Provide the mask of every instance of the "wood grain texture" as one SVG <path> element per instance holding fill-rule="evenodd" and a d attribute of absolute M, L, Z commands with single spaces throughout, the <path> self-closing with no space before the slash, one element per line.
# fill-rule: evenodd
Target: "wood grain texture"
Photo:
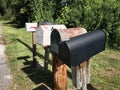
<path fill-rule="evenodd" d="M 44 65 L 44 70 L 48 70 L 48 66 L 49 56 L 50 51 L 49 47 L 46 47 L 44 48 L 45 52 Z"/>
<path fill-rule="evenodd" d="M 54 55 L 52 55 L 53 57 L 53 70 L 54 84 L 54 90 L 67 90 L 67 74 L 66 65 L 62 62 L 59 60 L 58 56 Z"/>
<path fill-rule="evenodd" d="M 36 68 L 37 66 L 36 51 L 36 32 L 34 32 L 36 31 L 32 32 L 32 41 L 33 53 L 33 68 Z"/>
<path fill-rule="evenodd" d="M 72 67 L 71 66 L 72 71 L 72 75 L 73 85 L 78 89 L 83 90 L 87 90 L 87 84 L 91 83 L 90 82 L 90 61 L 88 60 L 84 62 L 79 65 Z"/>

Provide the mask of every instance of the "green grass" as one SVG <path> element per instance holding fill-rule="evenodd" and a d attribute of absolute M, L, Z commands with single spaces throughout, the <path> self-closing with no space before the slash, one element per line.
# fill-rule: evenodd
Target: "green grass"
<path fill-rule="evenodd" d="M 118 51 L 106 49 L 106 50 L 98 55 L 97 55 L 92 58 L 93 60 L 91 62 L 91 83 L 93 84 L 101 90 L 119 90 L 120 88 L 120 52 Z"/>
<path fill-rule="evenodd" d="M 3 33 L 6 46 L 6 52 L 8 60 L 8 64 L 11 70 L 11 74 L 13 79 L 13 84 L 11 88 L 9 89 L 11 90 L 15 89 L 16 90 L 45 90 L 44 87 L 49 86 L 47 87 L 52 87 L 53 83 L 52 78 L 52 73 L 51 58 L 51 54 L 50 57 L 49 67 L 48 71 L 44 71 L 43 68 L 37 69 L 39 70 L 34 70 L 32 67 L 32 50 L 31 52 L 32 46 L 32 39 L 31 32 L 29 32 L 25 31 L 25 28 L 17 28 L 16 25 L 8 23 L 9 22 L 2 21 L 1 24 L 2 22 Z M 105 51 L 95 56 L 90 60 L 91 64 L 91 84 L 95 89 L 102 90 L 120 90 L 120 51 L 107 49 Z M 37 44 L 37 50 L 38 54 L 37 59 L 38 60 L 40 65 L 43 66 L 44 62 L 44 48 Z M 76 90 L 72 84 L 71 75 L 71 71 L 68 75 L 68 82 L 67 84 L 68 90 Z M 92 88 L 91 90 L 93 90 Z"/>

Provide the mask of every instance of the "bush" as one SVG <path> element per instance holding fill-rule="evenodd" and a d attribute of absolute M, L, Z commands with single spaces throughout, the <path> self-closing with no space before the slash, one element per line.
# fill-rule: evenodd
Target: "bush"
<path fill-rule="evenodd" d="M 73 1 L 69 0 L 67 5 L 61 9 L 61 13 L 56 20 L 58 22 L 66 24 L 67 27 L 83 27 L 87 29 L 88 31 L 97 30 L 95 29 L 100 29 L 105 31 L 107 35 L 107 39 L 108 45 L 109 46 L 113 48 L 116 47 L 120 47 L 120 38 L 119 40 L 120 33 L 118 33 L 119 31 L 120 19 L 120 3 L 119 5 L 120 1 L 116 0 L 96 0 L 98 1 L 94 0 L 90 1 L 86 0 L 79 0 L 81 1 L 75 0 Z"/>

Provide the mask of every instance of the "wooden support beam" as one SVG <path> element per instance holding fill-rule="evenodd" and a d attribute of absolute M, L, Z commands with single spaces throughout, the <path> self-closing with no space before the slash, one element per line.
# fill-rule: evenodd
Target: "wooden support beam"
<path fill-rule="evenodd" d="M 82 71 L 81 70 L 82 76 L 81 75 L 82 81 L 82 88 L 80 89 L 85 90 L 87 90 L 87 81 L 86 83 L 87 79 L 87 76 L 86 78 L 87 72 L 87 61 L 83 62 L 81 65 L 80 63 L 80 67 Z"/>
<path fill-rule="evenodd" d="M 87 84 L 91 83 L 90 82 L 90 60 L 88 60 L 84 62 L 79 65 L 72 67 L 71 66 L 72 72 L 73 85 L 79 90 L 87 90 Z"/>
<path fill-rule="evenodd" d="M 67 74 L 66 65 L 62 62 L 59 60 L 58 56 L 54 55 L 52 55 L 53 57 L 53 70 L 54 84 L 54 90 L 67 90 Z"/>
<path fill-rule="evenodd" d="M 75 66 L 73 67 L 74 66 L 71 67 L 72 73 L 72 78 L 73 84 L 77 89 L 81 89 L 82 85 L 82 80 L 81 76 L 82 76 L 80 65 Z"/>
<path fill-rule="evenodd" d="M 36 32 L 34 30 L 32 33 L 32 41 L 33 53 L 33 68 L 37 68 L 37 64 L 36 53 Z"/>
<path fill-rule="evenodd" d="M 45 55 L 44 62 L 44 70 L 48 70 L 48 65 L 49 55 L 49 51 L 50 53 L 49 47 L 44 47 L 45 51 Z"/>

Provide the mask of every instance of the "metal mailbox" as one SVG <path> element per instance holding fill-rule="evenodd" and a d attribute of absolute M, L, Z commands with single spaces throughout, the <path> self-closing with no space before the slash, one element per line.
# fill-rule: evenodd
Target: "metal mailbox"
<path fill-rule="evenodd" d="M 87 60 L 94 55 L 104 50 L 105 49 L 105 45 L 106 37 L 104 32 L 100 30 L 96 30 L 85 34 L 74 37 L 69 40 L 62 42 L 59 44 L 59 56 L 60 60 L 61 60 L 70 67 L 73 66 L 79 65 L 81 63 L 86 60 Z"/>
<path fill-rule="evenodd" d="M 61 29 L 66 29 L 66 26 L 64 25 L 60 25 L 53 23 L 39 23 L 37 28 L 36 31 L 37 43 L 43 46 L 50 46 L 51 44 L 50 40 L 50 36 L 52 31 L 52 28 Z"/>
<path fill-rule="evenodd" d="M 25 23 L 25 30 L 31 32 L 32 32 L 36 31 L 37 25 L 37 23 Z"/>

